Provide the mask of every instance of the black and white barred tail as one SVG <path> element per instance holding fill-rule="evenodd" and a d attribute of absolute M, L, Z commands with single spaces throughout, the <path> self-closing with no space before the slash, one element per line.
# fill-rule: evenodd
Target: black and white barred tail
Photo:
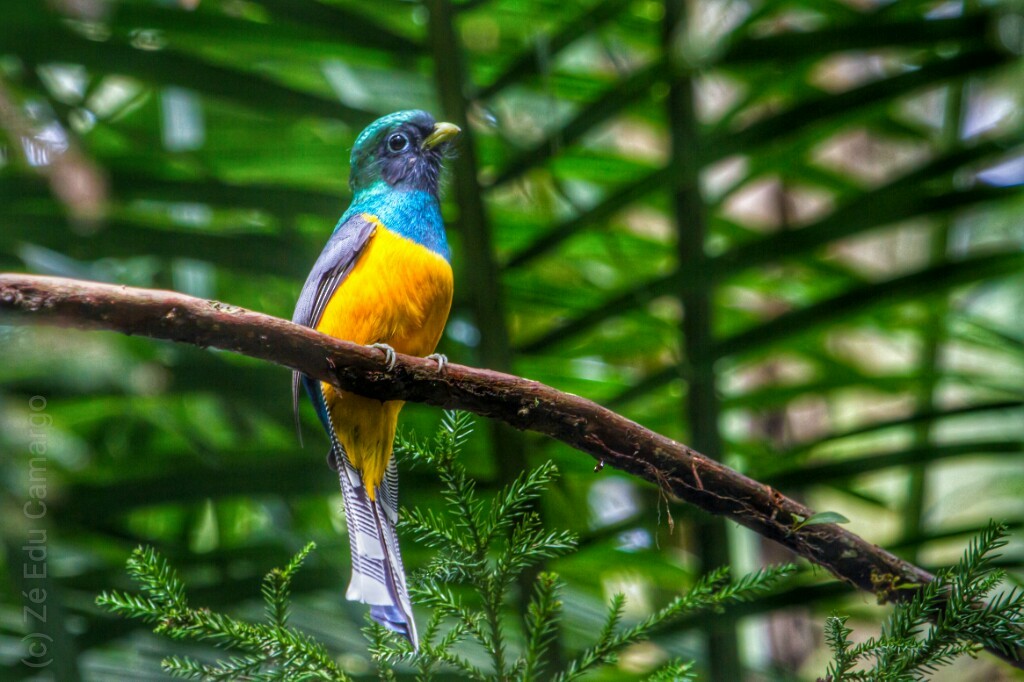
<path fill-rule="evenodd" d="M 369 499 L 360 472 L 351 465 L 342 447 L 335 441 L 333 454 L 336 462 L 344 502 L 352 560 L 352 577 L 345 595 L 347 599 L 364 603 L 370 606 L 371 618 L 408 638 L 414 647 L 418 649 L 418 639 L 396 532 L 398 479 L 395 461 L 391 461 L 374 500 Z"/>

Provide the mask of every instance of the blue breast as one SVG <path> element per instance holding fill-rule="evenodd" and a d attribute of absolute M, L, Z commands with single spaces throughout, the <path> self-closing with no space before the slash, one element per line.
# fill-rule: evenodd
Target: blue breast
<path fill-rule="evenodd" d="M 437 253 L 449 261 L 451 256 L 437 199 L 427 192 L 418 190 L 398 190 L 379 180 L 369 187 L 358 192 L 350 206 L 340 219 L 335 231 L 351 216 L 361 213 L 368 213 L 377 217 L 385 227 L 393 232 L 418 243 Z"/>

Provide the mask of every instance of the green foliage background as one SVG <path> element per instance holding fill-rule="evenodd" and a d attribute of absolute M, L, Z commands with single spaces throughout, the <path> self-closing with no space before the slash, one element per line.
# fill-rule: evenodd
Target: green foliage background
<path fill-rule="evenodd" d="M 1014 2 L 832 2 L 468 0 L 464 2 L 264 0 L 134 1 L 9 2 L 0 25 L 0 120 L 6 137 L 0 161 L 0 268 L 171 288 L 287 317 L 309 267 L 347 201 L 347 153 L 359 128 L 380 113 L 422 107 L 471 131 L 454 167 L 445 208 L 455 253 L 458 298 L 442 349 L 453 361 L 509 370 L 594 399 L 825 510 L 842 512 L 854 531 L 930 567 L 950 562 L 991 516 L 1018 528 L 1023 517 L 1024 329 L 1021 13 Z M 300 450 L 291 427 L 287 371 L 223 354 L 109 335 L 0 328 L 0 435 L 4 582 L 0 596 L 0 661 L 5 679 L 156 679 L 168 643 L 99 612 L 92 600 L 101 589 L 126 586 L 120 566 L 137 543 L 155 545 L 196 589 L 190 601 L 222 609 L 257 596 L 262 575 L 314 539 L 320 548 L 295 578 L 292 623 L 328 642 L 354 676 L 370 672 L 359 607 L 343 601 L 348 551 L 339 499 L 311 413 L 305 413 L 307 446 Z M 610 593 L 626 591 L 639 619 L 724 561 L 739 573 L 786 558 L 745 531 L 662 499 L 655 490 L 553 443 L 495 428 L 470 442 L 466 462 L 482 490 L 496 490 L 529 465 L 553 459 L 564 474 L 540 504 L 546 523 L 579 533 L 582 551 L 548 565 L 567 581 L 563 649 L 588 643 Z M 715 618 L 681 623 L 630 653 L 610 680 L 639 675 L 668 656 L 697 657 L 706 678 L 808 679 L 824 669 L 820 625 L 833 608 L 869 624 L 884 611 L 809 567 L 774 593 Z M 439 503 L 432 476 L 403 470 L 402 505 L 427 508 Z M 20 663 L 26 633 L 48 636 L 52 663 L 40 673 Z M 46 530 L 47 578 L 23 578 L 32 557 L 23 547 Z M 45 587 L 46 623 L 25 616 L 23 591 Z M 409 406 L 403 423 L 429 434 L 437 411 Z M 46 450 L 42 489 L 30 487 L 32 447 Z M 30 519 L 23 506 L 43 491 L 47 514 Z M 987 680 L 1001 674 L 984 658 L 970 669 Z M 1018 570 L 1020 545 L 1010 545 L 1001 562 Z M 419 566 L 424 556 L 406 542 L 407 564 Z"/>

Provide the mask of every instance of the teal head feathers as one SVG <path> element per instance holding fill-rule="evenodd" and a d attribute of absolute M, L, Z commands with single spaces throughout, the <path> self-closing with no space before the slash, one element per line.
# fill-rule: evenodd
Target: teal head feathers
<path fill-rule="evenodd" d="M 393 113 L 378 119 L 363 130 L 356 140 L 351 153 L 351 173 L 349 183 L 354 195 L 352 204 L 339 222 L 339 226 L 355 213 L 369 213 L 377 217 L 387 229 L 413 240 L 449 259 L 450 254 L 441 218 L 438 200 L 439 184 L 443 161 L 453 139 L 461 130 L 451 123 L 437 122 L 427 111 L 407 110 Z"/>
<path fill-rule="evenodd" d="M 355 193 L 382 180 L 393 188 L 401 190 L 421 190 L 436 196 L 442 163 L 450 141 L 461 131 L 458 127 L 448 123 L 437 123 L 431 115 L 421 110 L 407 110 L 393 113 L 376 120 L 359 135 L 352 149 L 350 186 Z"/>

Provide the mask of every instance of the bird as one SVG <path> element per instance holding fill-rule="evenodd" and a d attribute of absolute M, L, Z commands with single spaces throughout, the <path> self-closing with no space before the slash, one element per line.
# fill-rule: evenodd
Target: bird
<path fill-rule="evenodd" d="M 295 308 L 292 321 L 331 336 L 382 350 L 388 371 L 394 367 L 396 352 L 435 359 L 442 372 L 447 358 L 435 353 L 450 311 L 454 286 L 450 251 L 440 209 L 439 192 L 443 163 L 460 128 L 450 123 L 438 122 L 424 110 L 405 110 L 380 117 L 361 132 L 351 150 L 349 185 L 354 195 L 306 279 Z M 294 417 L 299 428 L 299 391 L 305 389 L 329 438 L 328 464 L 339 474 L 353 563 L 346 598 L 368 604 L 372 619 L 407 638 L 416 650 L 418 639 L 396 534 L 398 474 L 392 448 L 402 401 L 384 401 L 363 397 L 294 371 L 292 384 Z"/>

